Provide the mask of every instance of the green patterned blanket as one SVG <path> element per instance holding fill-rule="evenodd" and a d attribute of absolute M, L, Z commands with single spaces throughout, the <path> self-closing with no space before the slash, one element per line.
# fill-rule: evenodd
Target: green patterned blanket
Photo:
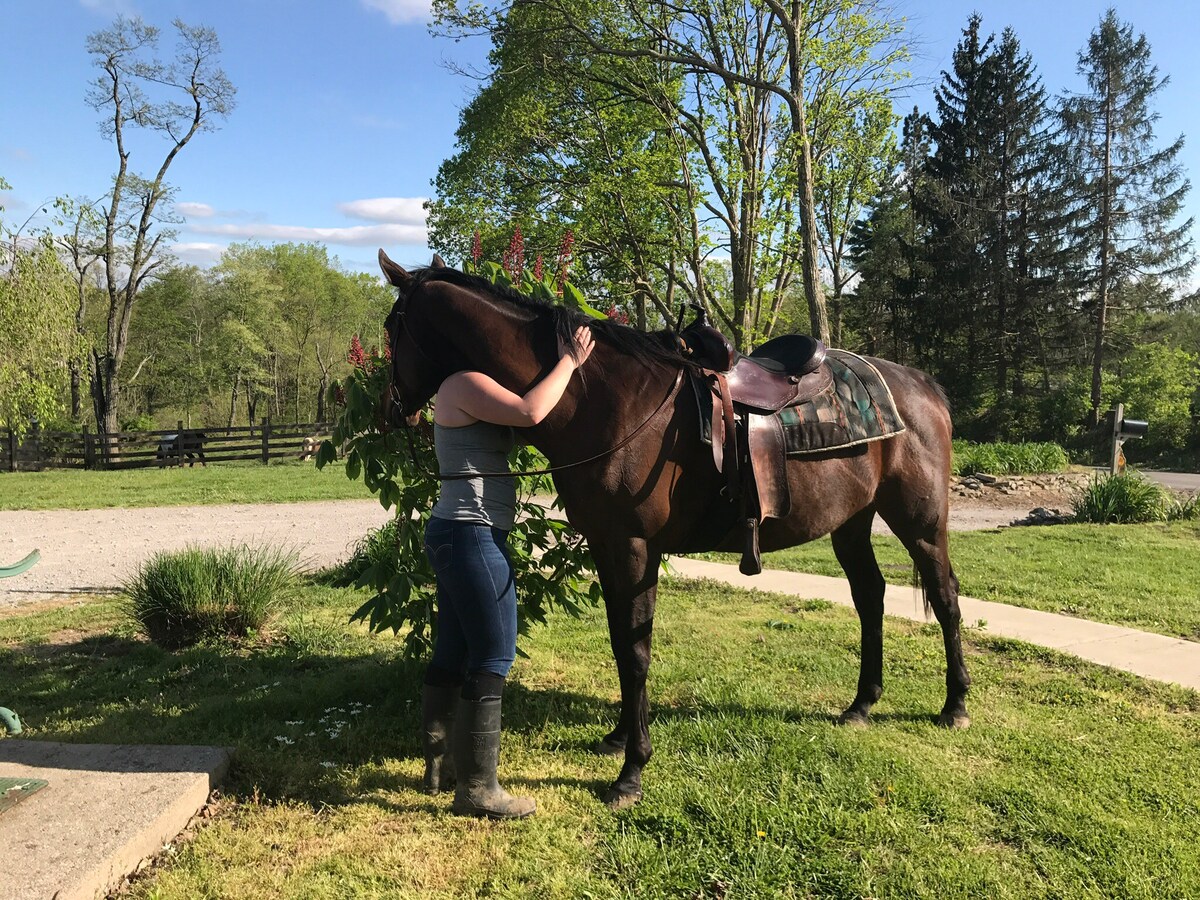
<path fill-rule="evenodd" d="M 831 386 L 826 390 L 778 413 L 784 432 L 788 456 L 823 452 L 889 438 L 906 430 L 889 389 L 878 370 L 868 360 L 847 351 L 830 349 L 825 362 L 833 377 Z M 704 385 L 693 380 L 700 408 L 700 421 L 703 440 L 711 445 L 711 424 L 712 394 Z"/>

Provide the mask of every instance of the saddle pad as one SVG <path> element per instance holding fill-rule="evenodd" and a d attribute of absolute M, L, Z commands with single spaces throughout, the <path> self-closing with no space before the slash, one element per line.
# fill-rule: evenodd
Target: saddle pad
<path fill-rule="evenodd" d="M 826 451 L 884 439 L 904 431 L 906 427 L 896 407 L 891 392 L 879 371 L 868 360 L 847 351 L 829 350 L 826 363 L 833 375 L 833 384 L 830 389 L 779 413 L 784 430 L 788 456 Z"/>
<path fill-rule="evenodd" d="M 788 456 L 822 452 L 885 439 L 904 431 L 906 427 L 897 409 L 890 391 L 881 374 L 869 361 L 848 351 L 829 349 L 825 363 L 833 377 L 831 387 L 775 414 L 781 421 Z M 712 393 L 703 382 L 693 378 L 692 383 L 698 401 L 701 435 L 705 444 L 711 444 L 711 427 Z M 738 410 L 739 421 L 747 414 Z"/>

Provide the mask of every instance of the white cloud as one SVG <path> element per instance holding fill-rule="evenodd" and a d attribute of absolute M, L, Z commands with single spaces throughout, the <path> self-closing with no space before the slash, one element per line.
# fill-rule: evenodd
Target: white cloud
<path fill-rule="evenodd" d="M 107 16 L 116 15 L 135 15 L 136 11 L 131 0 L 79 0 L 84 8 Z"/>
<path fill-rule="evenodd" d="M 185 217 L 208 218 L 215 216 L 215 210 L 211 205 L 197 202 L 180 202 L 175 204 L 175 210 Z"/>
<path fill-rule="evenodd" d="M 348 217 L 388 223 L 396 223 L 425 226 L 426 214 L 424 204 L 428 198 L 383 197 L 356 200 L 338 204 L 338 210 Z"/>
<path fill-rule="evenodd" d="M 361 0 L 364 7 L 384 13 L 392 24 L 396 25 L 417 20 L 429 18 L 431 5 L 429 0 Z"/>
<path fill-rule="evenodd" d="M 247 223 L 243 224 L 197 225 L 190 226 L 189 231 L 199 234 L 221 236 L 244 240 L 310 241 L 349 246 L 381 246 L 387 244 L 396 244 L 422 246 L 427 242 L 427 232 L 424 225 L 394 223 L 363 226 L 320 228 L 315 227 Z"/>
<path fill-rule="evenodd" d="M 217 264 L 227 245 L 209 242 L 178 242 L 172 245 L 171 250 L 178 259 L 184 263 L 202 266 Z"/>

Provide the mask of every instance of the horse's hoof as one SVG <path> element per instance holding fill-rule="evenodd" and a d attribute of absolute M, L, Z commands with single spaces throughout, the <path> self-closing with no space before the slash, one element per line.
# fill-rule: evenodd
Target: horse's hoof
<path fill-rule="evenodd" d="M 609 757 L 624 756 L 626 748 L 625 743 L 614 743 L 605 738 L 593 745 L 592 750 L 596 755 Z"/>
<path fill-rule="evenodd" d="M 971 723 L 970 717 L 966 713 L 958 714 L 943 713 L 938 716 L 937 723 L 939 727 L 954 729 L 968 729 Z"/>
<path fill-rule="evenodd" d="M 838 724 L 852 728 L 863 729 L 868 727 L 869 723 L 869 718 L 867 714 L 858 711 L 848 710 L 841 714 L 837 720 Z"/>
<path fill-rule="evenodd" d="M 614 787 L 609 790 L 605 797 L 604 801 L 609 810 L 614 812 L 631 807 L 639 802 L 642 798 L 643 794 L 641 790 L 631 791 L 627 791 Z"/>

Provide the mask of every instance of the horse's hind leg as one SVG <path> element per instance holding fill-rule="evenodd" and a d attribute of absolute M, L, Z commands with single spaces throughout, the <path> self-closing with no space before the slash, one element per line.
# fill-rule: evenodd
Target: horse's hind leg
<path fill-rule="evenodd" d="M 948 694 L 937 724 L 945 727 L 966 728 L 970 723 L 965 700 L 971 681 L 964 662 L 960 634 L 961 614 L 958 601 L 959 585 L 949 560 L 947 523 L 948 507 L 943 500 L 939 509 L 924 512 L 920 509 L 906 513 L 891 512 L 886 505 L 880 507 L 881 514 L 911 555 L 923 582 L 926 603 L 931 606 L 942 630 L 947 662 L 946 685 Z"/>
<path fill-rule="evenodd" d="M 866 725 L 871 707 L 882 695 L 882 638 L 885 582 L 876 560 L 871 542 L 871 527 L 875 514 L 874 508 L 870 508 L 857 514 L 831 534 L 835 554 L 849 581 L 854 604 L 860 620 L 861 633 L 860 672 L 856 696 L 853 702 L 842 714 L 839 721 L 844 724 Z"/>

